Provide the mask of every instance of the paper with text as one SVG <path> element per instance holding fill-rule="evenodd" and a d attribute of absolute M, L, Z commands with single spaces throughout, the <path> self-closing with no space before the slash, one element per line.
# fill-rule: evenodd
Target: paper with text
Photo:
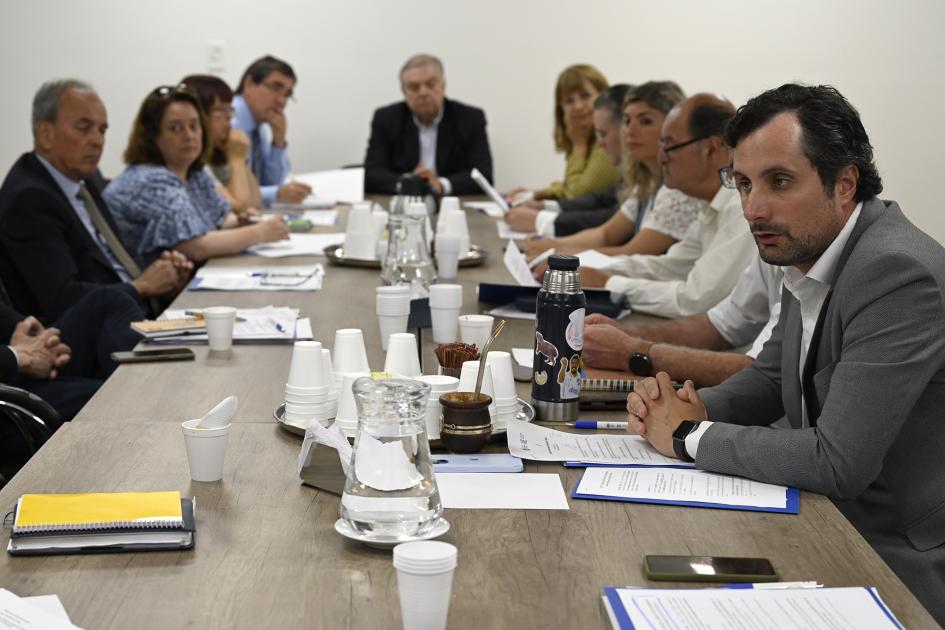
<path fill-rule="evenodd" d="M 710 588 L 670 589 L 604 588 L 605 601 L 613 626 L 620 629 L 645 628 L 656 630 L 720 630 L 732 628 L 764 628 L 768 630 L 792 630 L 796 628 L 823 630 L 895 629 L 902 627 L 881 600 L 875 588 L 855 587 L 836 588 L 765 590 Z"/>
<path fill-rule="evenodd" d="M 559 474 L 523 473 L 436 473 L 436 480 L 444 508 L 481 509 L 570 509 Z"/>
<path fill-rule="evenodd" d="M 782 509 L 787 507 L 787 487 L 764 483 L 742 478 L 691 469 L 667 468 L 603 468 L 587 468 L 575 491 L 576 494 L 608 498 L 708 503 L 745 507 Z"/>
<path fill-rule="evenodd" d="M 294 175 L 289 180 L 308 184 L 313 192 L 303 201 L 302 205 L 318 201 L 328 201 L 348 203 L 364 202 L 364 168 L 352 168 L 348 169 L 337 169 Z"/>
<path fill-rule="evenodd" d="M 28 599 L 19 597 L 6 589 L 0 588 L 0 629 L 23 630 L 74 630 L 78 627 L 56 615 L 48 613 L 41 605 L 32 604 Z"/>
<path fill-rule="evenodd" d="M 519 286 L 524 286 L 537 287 L 541 285 L 534 278 L 525 257 L 512 240 L 509 240 L 503 258 L 506 267 Z"/>
<path fill-rule="evenodd" d="M 225 267 L 204 267 L 199 270 L 188 288 L 194 290 L 247 291 L 313 291 L 321 289 L 324 272 L 322 265 L 313 265 L 266 267 L 252 269 Z"/>
<path fill-rule="evenodd" d="M 534 424 L 518 421 L 509 421 L 507 430 L 509 451 L 514 455 L 526 459 L 545 461 L 571 461 L 623 465 L 656 466 L 694 466 L 678 459 L 666 457 L 660 453 L 643 438 L 635 435 L 577 434 L 554 430 Z"/>

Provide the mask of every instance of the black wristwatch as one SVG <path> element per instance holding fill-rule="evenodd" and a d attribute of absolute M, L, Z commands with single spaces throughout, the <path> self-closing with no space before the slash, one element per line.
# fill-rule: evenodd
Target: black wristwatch
<path fill-rule="evenodd" d="M 628 367 L 631 372 L 637 376 L 646 377 L 653 375 L 653 368 L 650 356 L 646 353 L 632 353 L 628 361 Z"/>
<path fill-rule="evenodd" d="M 688 435 L 698 428 L 701 422 L 700 420 L 683 420 L 672 434 L 674 452 L 679 459 L 686 462 L 694 462 L 694 458 L 690 456 L 686 448 L 686 439 Z"/>

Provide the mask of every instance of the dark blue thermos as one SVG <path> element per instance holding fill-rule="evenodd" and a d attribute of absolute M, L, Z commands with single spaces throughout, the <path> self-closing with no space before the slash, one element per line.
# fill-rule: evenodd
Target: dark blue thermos
<path fill-rule="evenodd" d="M 532 377 L 532 400 L 538 419 L 545 421 L 568 421 L 577 419 L 578 415 L 581 379 L 584 375 L 582 357 L 584 322 L 586 299 L 581 287 L 578 257 L 569 255 L 552 255 L 537 298 L 536 311 L 536 325 Z"/>

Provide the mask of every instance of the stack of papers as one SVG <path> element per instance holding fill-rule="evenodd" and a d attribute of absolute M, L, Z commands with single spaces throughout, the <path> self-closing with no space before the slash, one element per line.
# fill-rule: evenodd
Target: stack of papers
<path fill-rule="evenodd" d="M 504 239 L 524 240 L 530 236 L 531 233 L 514 231 L 505 221 L 499 221 L 497 224 L 498 234 L 499 238 Z"/>
<path fill-rule="evenodd" d="M 502 218 L 504 215 L 504 210 L 499 204 L 493 201 L 482 202 L 468 201 L 463 204 L 467 208 L 481 211 L 493 218 Z"/>
<path fill-rule="evenodd" d="M 765 628 L 769 630 L 785 630 L 799 628 L 814 630 L 835 630 L 842 628 L 901 629 L 902 627 L 883 602 L 875 588 L 854 587 L 811 589 L 663 589 L 606 587 L 604 591 L 604 605 L 614 629 L 646 628 L 656 630 L 719 630 L 733 628 Z"/>
<path fill-rule="evenodd" d="M 28 597 L 20 597 L 8 590 L 0 588 L 0 627 L 21 630 L 76 630 L 78 626 L 73 625 L 60 600 L 56 595 L 52 595 Z"/>
<path fill-rule="evenodd" d="M 248 249 L 247 253 L 269 258 L 307 255 L 323 256 L 325 248 L 335 245 L 342 245 L 346 235 L 343 233 L 291 233 L 288 240 L 277 241 L 257 244 Z"/>
<path fill-rule="evenodd" d="M 263 291 L 313 291 L 321 289 L 324 270 L 321 264 L 311 265 L 268 267 L 255 269 L 204 267 L 200 269 L 188 287 L 192 290 L 244 291 L 248 290 Z"/>
<path fill-rule="evenodd" d="M 234 326 L 233 343 L 283 342 L 287 343 L 314 338 L 309 318 L 298 318 L 298 310 L 286 307 L 275 307 L 270 305 L 262 308 L 237 310 L 237 320 Z M 206 343 L 207 336 L 204 330 L 198 333 L 149 339 L 147 343 L 176 344 Z M 177 309 L 167 309 L 160 318 L 177 319 L 184 317 L 189 311 Z"/>

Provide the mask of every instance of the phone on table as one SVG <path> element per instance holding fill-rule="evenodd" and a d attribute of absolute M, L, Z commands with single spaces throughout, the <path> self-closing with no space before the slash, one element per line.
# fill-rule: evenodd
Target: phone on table
<path fill-rule="evenodd" d="M 657 581 L 738 582 L 769 582 L 776 581 L 778 577 L 770 561 L 765 558 L 662 555 L 645 555 L 643 562 L 643 567 L 646 578 Z"/>
<path fill-rule="evenodd" d="M 513 473 L 522 472 L 523 466 L 521 459 L 510 454 L 493 453 L 491 454 L 461 455 L 451 454 L 433 454 L 432 459 L 434 466 L 434 471 L 438 473 L 459 472 L 468 472 L 475 473 L 490 472 Z"/>
<path fill-rule="evenodd" d="M 132 363 L 162 361 L 194 360 L 195 356 L 191 348 L 181 347 L 179 348 L 171 348 L 140 350 L 121 352 L 113 352 L 111 355 L 112 360 L 118 363 Z"/>

